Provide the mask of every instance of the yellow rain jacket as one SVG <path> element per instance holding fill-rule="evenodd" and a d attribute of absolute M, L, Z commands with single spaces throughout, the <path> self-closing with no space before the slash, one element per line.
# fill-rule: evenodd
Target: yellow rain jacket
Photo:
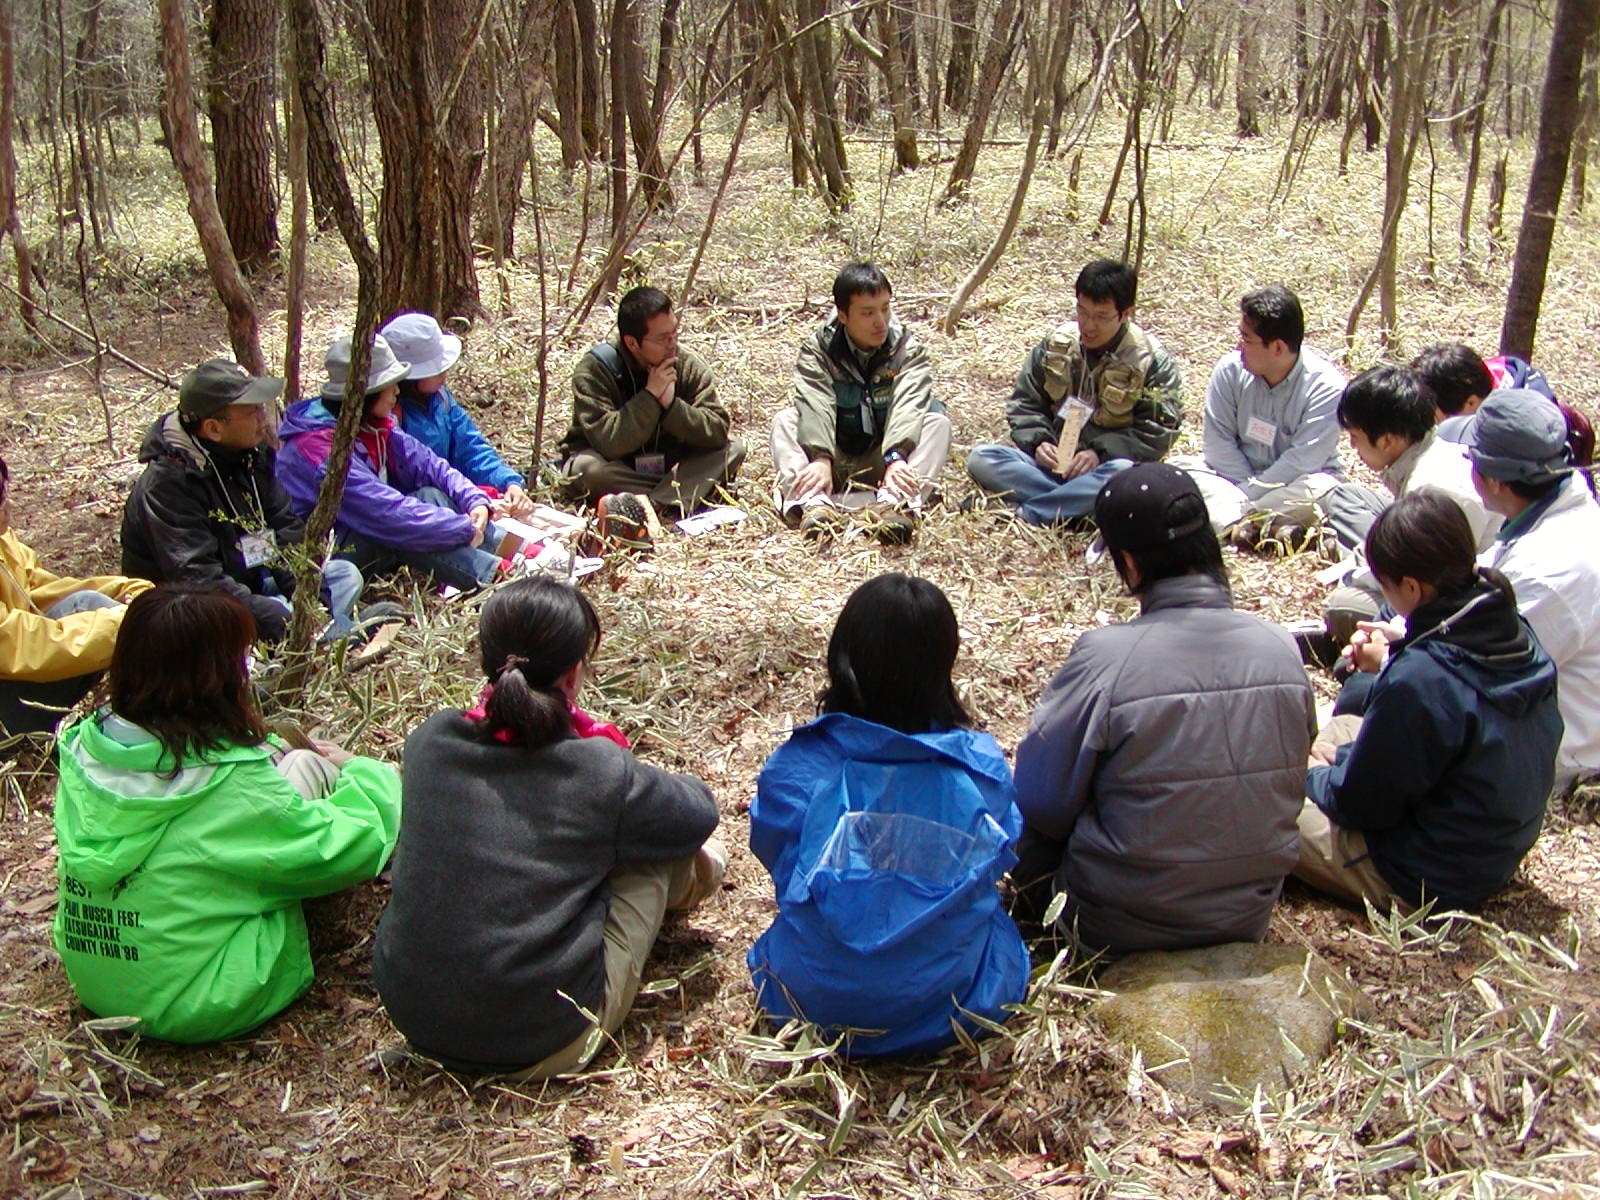
<path fill-rule="evenodd" d="M 0 535 L 0 678 L 49 683 L 107 669 L 124 609 L 120 608 L 93 610 L 53 620 L 42 615 L 53 605 L 77 591 L 92 590 L 114 597 L 137 594 L 153 586 L 150 582 L 117 576 L 98 576 L 85 579 L 61 578 L 42 568 L 35 553 L 11 531 Z"/>

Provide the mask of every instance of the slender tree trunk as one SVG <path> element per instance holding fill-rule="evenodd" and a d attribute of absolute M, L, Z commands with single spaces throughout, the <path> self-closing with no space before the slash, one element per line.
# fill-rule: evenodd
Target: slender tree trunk
<path fill-rule="evenodd" d="M 841 124 L 835 100 L 832 41 L 826 20 L 828 0 L 799 0 L 797 8 L 801 28 L 798 36 L 803 84 L 813 117 L 813 142 L 816 162 L 825 180 L 824 197 L 831 210 L 841 210 L 850 208 L 852 188 Z"/>
<path fill-rule="evenodd" d="M 1261 136 L 1260 107 L 1265 89 L 1261 58 L 1260 33 L 1260 15 L 1253 4 L 1247 3 L 1241 11 L 1235 96 L 1237 116 L 1236 131 L 1239 137 L 1255 138 Z"/>
<path fill-rule="evenodd" d="M 291 400 L 303 394 L 301 387 L 306 261 L 309 219 L 309 185 L 308 136 L 300 89 L 296 41 L 292 36 L 287 39 L 284 56 L 284 112 L 286 127 L 286 171 L 290 204 L 290 226 L 285 289 L 286 324 L 283 371 L 286 397 Z"/>
<path fill-rule="evenodd" d="M 1585 209 L 1587 186 L 1587 168 L 1590 150 L 1600 121 L 1600 36 L 1591 35 L 1584 63 L 1578 124 L 1575 130 L 1569 189 L 1570 204 L 1574 213 L 1580 213 Z"/>
<path fill-rule="evenodd" d="M 210 21 L 211 62 L 208 95 L 218 208 L 242 270 L 253 272 L 265 267 L 278 247 L 275 183 L 272 160 L 273 53 L 278 21 L 278 0 L 213 0 Z"/>
<path fill-rule="evenodd" d="M 972 101 L 963 140 L 952 168 L 941 203 L 949 203 L 960 198 L 973 177 L 987 124 L 1015 48 L 1021 15 L 1017 0 L 999 0 L 991 32 L 986 44 L 978 82 Z"/>
<path fill-rule="evenodd" d="M 965 113 L 972 94 L 974 70 L 974 54 L 977 36 L 976 25 L 978 7 L 977 0 L 950 0 L 949 15 L 951 30 L 951 47 L 945 75 L 944 100 L 946 108 Z"/>
<path fill-rule="evenodd" d="M 947 335 L 954 332 L 968 301 L 1002 257 L 1019 223 L 1035 169 L 1053 101 L 1054 82 L 1066 65 L 1066 49 L 1070 44 L 1071 0 L 1056 0 L 1046 8 L 1041 23 L 1041 39 L 1049 38 L 1045 45 L 1036 47 L 1030 56 L 1027 89 L 1023 106 L 1031 117 L 1029 134 L 1010 202 L 1000 228 L 985 255 L 962 282 L 945 313 L 941 326 Z"/>
<path fill-rule="evenodd" d="M 538 100 L 543 89 L 545 66 L 544 49 L 551 44 L 556 0 L 523 0 L 511 61 L 511 73 L 500 88 L 502 101 L 493 139 L 488 148 L 488 178 L 478 197 L 477 244 L 494 248 L 500 256 L 511 256 L 514 250 L 515 218 L 521 194 L 521 179 L 532 151 L 532 135 L 538 116 Z"/>
<path fill-rule="evenodd" d="M 879 38 L 883 48 L 884 73 L 889 92 L 895 151 L 895 171 L 915 170 L 920 164 L 916 130 L 912 122 L 912 102 L 908 87 L 906 63 L 902 57 L 900 31 L 890 6 L 890 0 L 880 0 L 877 10 Z"/>
<path fill-rule="evenodd" d="M 325 41 L 315 0 L 287 0 L 289 17 L 287 28 L 293 35 L 299 100 L 306 125 L 309 174 L 315 212 L 319 176 L 323 181 L 323 202 L 327 205 L 331 228 L 337 228 L 351 253 L 359 274 L 377 278 L 379 257 L 367 237 L 360 212 L 349 185 L 332 106 L 330 85 L 325 73 Z"/>
<path fill-rule="evenodd" d="M 651 113 L 650 97 L 643 68 L 643 52 L 638 40 L 638 24 L 634 5 L 640 0 L 616 0 L 615 7 L 621 12 L 614 20 L 614 34 L 622 40 L 613 40 L 612 68 L 614 77 L 621 86 L 621 94 L 633 143 L 637 183 L 642 201 L 651 208 L 671 207 L 673 199 L 662 155 L 659 129 Z"/>
<path fill-rule="evenodd" d="M 558 134 L 561 146 L 563 168 L 571 171 L 588 157 L 589 147 L 583 128 L 586 60 L 581 50 L 577 17 L 573 0 L 559 0 L 555 11 L 553 33 L 553 55 L 554 95 L 558 116 Z"/>
<path fill-rule="evenodd" d="M 1538 136 L 1518 240 L 1500 340 L 1500 352 L 1531 360 L 1550 253 L 1576 123 L 1584 54 L 1600 20 L 1600 7 L 1591 0 L 1557 0 L 1553 34 L 1540 109 Z"/>
<path fill-rule="evenodd" d="M 1500 25 L 1508 0 L 1494 0 L 1480 46 L 1480 72 L 1476 94 L 1468 118 L 1470 126 L 1469 146 L 1458 235 L 1460 253 L 1463 260 L 1469 257 L 1471 250 L 1471 226 L 1473 205 L 1480 171 L 1482 136 L 1486 120 L 1487 104 L 1498 45 Z"/>
<path fill-rule="evenodd" d="M 29 332 L 37 332 L 32 286 L 32 258 L 18 213 L 16 188 L 17 166 L 12 137 L 15 121 L 14 16 L 11 0 L 0 0 L 0 243 L 8 233 L 12 240 L 17 271 L 17 289 L 20 299 L 20 315 Z"/>
<path fill-rule="evenodd" d="M 214 286 L 227 311 L 229 336 L 236 360 L 254 375 L 267 373 L 260 344 L 258 315 L 253 296 L 240 271 L 220 216 L 200 139 L 194 101 L 188 31 L 182 0 L 158 0 L 161 39 L 160 56 L 165 77 L 163 123 L 171 156 L 185 186 L 190 214 L 196 228 Z"/>

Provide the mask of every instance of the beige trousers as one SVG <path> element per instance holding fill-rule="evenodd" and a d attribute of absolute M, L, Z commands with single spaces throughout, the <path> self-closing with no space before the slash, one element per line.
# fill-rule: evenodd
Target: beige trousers
<path fill-rule="evenodd" d="M 1251 516 L 1281 516 L 1305 526 L 1317 524 L 1322 517 L 1317 501 L 1343 481 L 1321 471 L 1310 474 L 1270 490 L 1257 499 L 1252 499 L 1234 483 L 1210 470 L 1199 456 L 1174 456 L 1168 461 L 1188 472 L 1195 481 L 1205 501 L 1212 525 L 1219 533 L 1243 518 Z"/>
<path fill-rule="evenodd" d="M 1359 905 L 1368 899 L 1379 909 L 1404 904 L 1389 886 L 1372 861 L 1363 834 L 1334 824 L 1312 801 L 1306 800 L 1297 819 L 1300 843 L 1299 861 L 1292 875 L 1311 886 L 1347 902 Z M 1334 717 L 1318 734 L 1313 744 L 1335 748 L 1354 740 L 1361 726 L 1361 718 L 1350 715 Z"/>
<path fill-rule="evenodd" d="M 885 468 L 880 452 L 875 450 L 859 458 L 835 458 L 833 492 L 829 498 L 834 505 L 843 508 L 861 508 L 875 501 Z M 922 482 L 920 504 L 928 503 L 949 457 L 953 431 L 948 417 L 942 413 L 928 413 L 924 420 L 921 437 L 906 461 Z M 798 410 L 791 406 L 778 412 L 771 423 L 770 444 L 782 509 L 790 508 L 787 498 L 795 478 L 809 463 L 809 457 L 798 441 Z"/>
<path fill-rule="evenodd" d="M 646 961 L 667 911 L 693 908 L 720 888 L 726 866 L 726 853 L 714 838 L 693 856 L 667 863 L 639 863 L 616 867 L 609 877 L 611 896 L 604 928 L 605 994 L 594 1026 L 540 1062 L 507 1077 L 512 1082 L 537 1081 L 582 1070 L 619 1028 L 637 997 Z"/>

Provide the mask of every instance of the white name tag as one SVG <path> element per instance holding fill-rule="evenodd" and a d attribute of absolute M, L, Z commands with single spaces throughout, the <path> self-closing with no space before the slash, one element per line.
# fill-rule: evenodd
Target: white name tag
<path fill-rule="evenodd" d="M 666 471 L 666 462 L 664 454 L 657 453 L 653 454 L 640 453 L 635 456 L 635 470 L 642 474 L 654 477 L 663 477 Z"/>
<path fill-rule="evenodd" d="M 244 533 L 239 541 L 244 564 L 247 569 L 253 569 L 264 565 L 272 560 L 276 555 L 276 545 L 275 532 L 269 528 Z"/>
<path fill-rule="evenodd" d="M 1260 418 L 1251 418 L 1246 426 L 1245 435 L 1247 440 L 1268 446 L 1274 444 L 1278 431 L 1275 425 Z"/>

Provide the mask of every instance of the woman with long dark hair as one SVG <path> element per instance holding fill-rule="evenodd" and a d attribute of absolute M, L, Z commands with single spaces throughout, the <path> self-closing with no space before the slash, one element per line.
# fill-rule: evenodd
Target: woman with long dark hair
<path fill-rule="evenodd" d="M 81 1002 L 101 1017 L 136 1016 L 148 1036 L 181 1042 L 209 1042 L 247 1031 L 279 1012 L 307 989 L 314 975 L 300 899 L 338 891 L 381 871 L 395 843 L 399 815 L 399 781 L 391 767 L 320 742 L 318 752 L 287 749 L 268 733 L 253 699 L 245 662 L 257 630 L 250 612 L 238 599 L 206 584 L 170 584 L 142 593 L 129 604 L 110 663 L 110 704 L 62 734 L 55 814 L 61 887 L 53 938 Z"/>
<path fill-rule="evenodd" d="M 760 1002 L 769 1017 L 805 1019 L 844 1039 L 847 1054 L 868 1055 L 937 1050 L 958 1040 L 957 1026 L 975 1038 L 1025 995 L 1030 965 L 1019 932 L 1000 904 L 996 883 L 1016 859 L 1012 849 L 1022 829 L 1009 769 L 994 739 L 976 730 L 950 679 L 960 642 L 956 616 L 941 589 L 923 579 L 888 573 L 864 584 L 849 597 L 830 637 L 819 719 L 796 730 L 763 767 L 751 813 L 751 846 L 773 877 L 779 916 L 747 955 Z"/>
<path fill-rule="evenodd" d="M 719 820 L 716 805 L 702 781 L 651 767 L 634 758 L 620 732 L 587 716 L 574 704 L 602 631 L 588 598 L 567 583 L 537 577 L 514 581 L 492 594 L 480 616 L 481 657 L 486 682 L 476 709 L 438 712 L 409 735 L 404 756 L 404 832 L 392 872 L 393 894 L 377 933 L 373 976 L 391 1018 L 415 1049 L 454 1070 L 538 1079 L 580 1070 L 618 1029 L 637 995 L 645 962 L 667 910 L 691 907 L 720 887 L 726 858 L 710 836 Z"/>

